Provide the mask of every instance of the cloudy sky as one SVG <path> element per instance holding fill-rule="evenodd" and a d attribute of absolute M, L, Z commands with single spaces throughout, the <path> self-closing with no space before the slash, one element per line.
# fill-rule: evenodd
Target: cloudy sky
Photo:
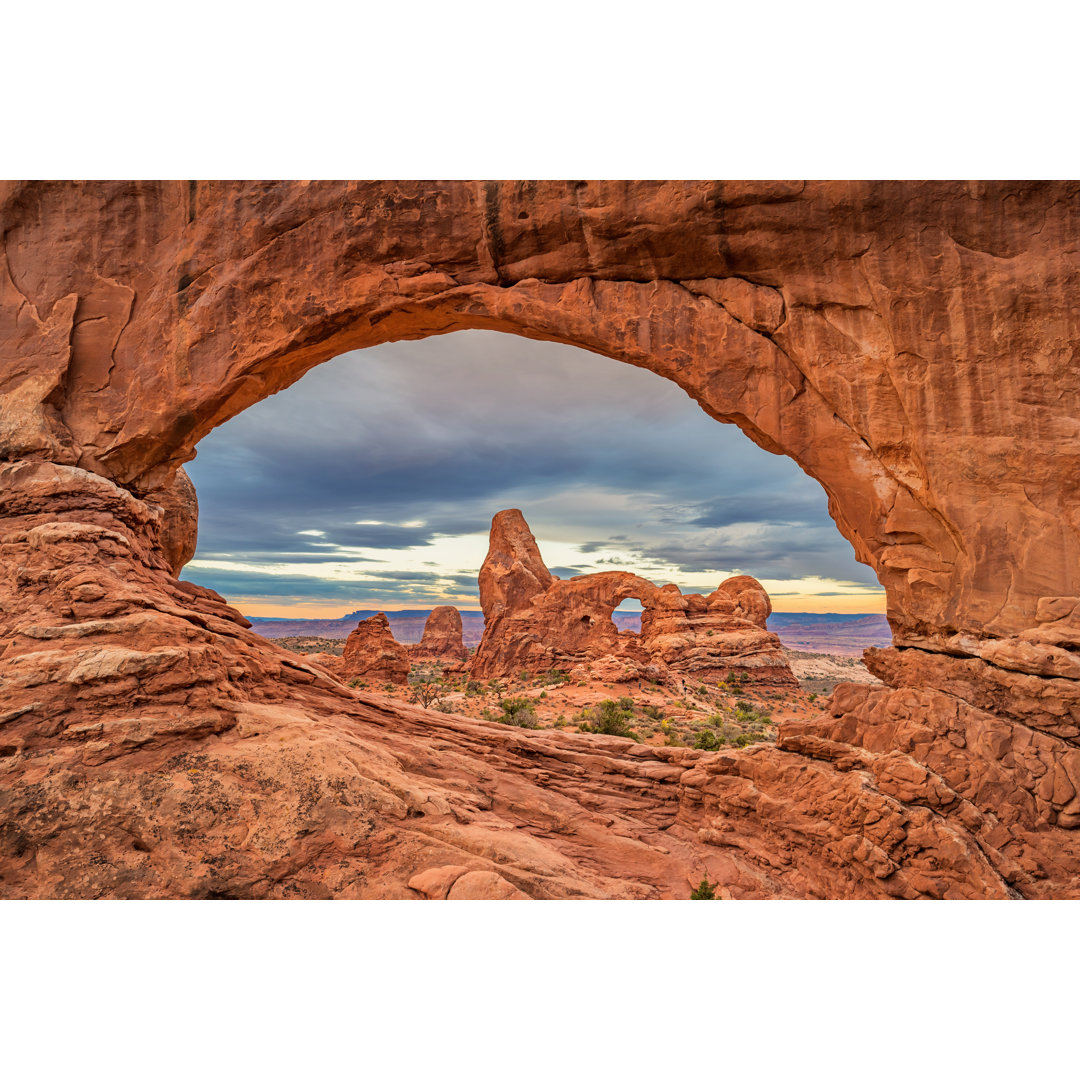
<path fill-rule="evenodd" d="M 315 369 L 293 386 L 246 411 L 204 439 L 188 469 L 200 499 L 199 551 L 181 576 L 217 590 L 248 615 L 333 618 L 359 608 L 426 608 L 443 603 L 478 609 L 477 580 L 492 515 L 508 506 L 521 508 L 553 573 L 562 577 L 609 569 L 629 569 L 660 584 L 673 581 L 685 591 L 709 592 L 730 573 L 751 573 L 767 587 L 777 611 L 884 611 L 883 592 L 827 516 L 825 492 L 790 460 L 761 451 L 733 426 L 713 422 L 679 387 L 655 375 L 582 350 L 493 332 L 470 331 L 345 354 Z"/>

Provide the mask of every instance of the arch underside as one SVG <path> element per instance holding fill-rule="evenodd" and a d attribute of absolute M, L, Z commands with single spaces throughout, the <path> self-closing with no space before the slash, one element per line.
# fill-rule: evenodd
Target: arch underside
<path fill-rule="evenodd" d="M 0 263 L 2 525 L 10 551 L 0 583 L 5 648 L 0 665 L 16 714 L 0 720 L 19 836 L 3 852 L 5 895 L 202 895 L 210 888 L 246 894 L 412 895 L 415 871 L 474 861 L 531 895 L 675 895 L 704 868 L 733 895 L 1075 895 L 1079 865 L 1073 830 L 1080 822 L 1080 629 L 1076 504 L 1078 391 L 1074 359 L 1076 192 L 1070 185 L 854 184 L 458 184 L 29 185 L 0 191 L 5 257 Z M 177 469 L 212 428 L 345 350 L 464 329 L 492 329 L 576 345 L 658 373 L 769 451 L 788 454 L 826 489 L 833 520 L 886 588 L 895 645 L 868 658 L 886 688 L 841 687 L 819 718 L 784 725 L 777 746 L 721 754 L 625 746 L 597 736 L 586 756 L 570 735 L 513 733 L 365 699 L 251 634 L 216 596 L 172 578 L 185 545 L 164 535 L 194 509 L 176 496 Z M 279 788 L 280 819 L 239 834 L 235 822 L 258 817 L 250 773 Z M 113 856 L 136 820 L 150 822 L 107 871 L 90 857 L 104 843 Z M 323 794 L 313 802 L 298 792 L 315 771 Z M 205 864 L 195 831 L 218 863 Z"/>

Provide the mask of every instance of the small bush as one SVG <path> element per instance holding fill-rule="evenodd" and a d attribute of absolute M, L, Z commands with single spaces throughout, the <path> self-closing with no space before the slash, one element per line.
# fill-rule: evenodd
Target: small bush
<path fill-rule="evenodd" d="M 694 749 L 711 751 L 716 750 L 721 743 L 716 733 L 707 727 L 699 732 L 694 743 Z"/>
<path fill-rule="evenodd" d="M 583 709 L 575 718 L 579 723 L 579 730 L 587 732 L 629 738 L 640 743 L 642 737 L 629 726 L 634 717 L 632 698 L 624 697 L 616 701 L 607 698 L 594 707 Z"/>
<path fill-rule="evenodd" d="M 698 887 L 691 892 L 690 899 L 695 900 L 715 900 L 715 886 L 706 878 L 702 879 Z"/>
<path fill-rule="evenodd" d="M 595 733 L 639 739 L 630 726 L 630 722 L 633 718 L 633 700 L 628 697 L 623 697 L 616 701 L 605 699 L 592 711 L 592 724 Z"/>
<path fill-rule="evenodd" d="M 522 696 L 503 700 L 500 704 L 504 714 L 497 719 L 504 724 L 526 728 L 534 729 L 539 727 L 539 721 L 532 707 L 530 699 Z"/>
<path fill-rule="evenodd" d="M 412 683 L 410 687 L 412 701 L 427 709 L 433 705 L 442 706 L 442 698 L 447 689 L 445 682 L 442 678 L 433 678 L 429 676 L 422 676 Z"/>
<path fill-rule="evenodd" d="M 367 683 L 358 677 L 353 679 L 348 683 L 349 687 L 354 688 L 362 689 L 367 687 Z"/>

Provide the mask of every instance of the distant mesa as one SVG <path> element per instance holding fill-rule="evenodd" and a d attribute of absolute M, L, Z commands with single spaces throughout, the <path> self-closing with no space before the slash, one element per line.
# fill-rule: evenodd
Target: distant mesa
<path fill-rule="evenodd" d="M 253 627 L 262 637 L 273 639 L 297 637 L 317 637 L 329 639 L 346 639 L 358 621 L 378 613 L 377 609 L 362 609 L 334 619 L 293 619 L 249 617 Z M 385 610 L 396 641 L 404 644 L 416 644 L 420 642 L 433 609 Z M 474 610 L 458 610 L 462 622 L 464 647 L 477 646 L 482 636 L 483 622 L 482 612 Z"/>

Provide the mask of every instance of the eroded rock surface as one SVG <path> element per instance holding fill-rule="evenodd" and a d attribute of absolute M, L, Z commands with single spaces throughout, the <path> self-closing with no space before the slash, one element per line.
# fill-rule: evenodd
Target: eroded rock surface
<path fill-rule="evenodd" d="M 583 183 L 2 183 L 0 190 L 0 888 L 2 896 L 420 896 L 520 891 L 529 896 L 684 896 L 706 873 L 723 896 L 1080 896 L 1080 618 L 1080 368 L 1076 356 L 1080 279 L 1080 186 L 1070 183 Z M 672 379 L 716 419 L 735 423 L 762 448 L 788 454 L 827 491 L 832 519 L 886 588 L 894 644 L 869 660 L 886 686 L 840 687 L 818 719 L 783 725 L 777 746 L 718 753 L 642 746 L 603 736 L 516 730 L 409 708 L 351 691 L 321 669 L 255 636 L 218 595 L 175 579 L 194 534 L 164 521 L 180 467 L 212 428 L 346 349 L 468 328 L 494 329 L 577 344 Z M 522 575 L 528 603 L 552 583 Z M 670 615 L 710 619 L 710 603 Z"/>
<path fill-rule="evenodd" d="M 368 618 L 360 621 L 346 640 L 339 670 L 341 678 L 350 680 L 358 678 L 376 685 L 390 684 L 407 686 L 410 667 L 409 648 L 397 642 L 393 636 L 387 616 L 380 612 Z"/>
<path fill-rule="evenodd" d="M 480 601 L 485 617 L 484 635 L 469 668 L 479 678 L 504 677 L 523 671 L 575 670 L 580 664 L 612 681 L 692 679 L 715 682 L 744 672 L 756 683 L 794 688 L 798 685 L 788 665 L 778 638 L 764 629 L 772 606 L 765 591 L 755 579 L 744 575 L 726 580 L 710 596 L 683 595 L 673 583 L 661 588 L 634 574 L 617 571 L 579 576 L 563 581 L 553 577 L 544 563 L 536 541 L 519 509 L 508 509 L 495 514 L 490 531 L 489 550 L 479 575 Z M 641 634 L 617 630 L 610 616 L 622 601 L 632 597 L 643 603 Z"/>
<path fill-rule="evenodd" d="M 409 656 L 414 661 L 440 661 L 451 667 L 461 666 L 467 658 L 467 651 L 463 641 L 463 629 L 461 616 L 456 607 L 445 605 L 436 607 L 430 613 L 425 624 L 421 641 L 408 647 Z"/>

